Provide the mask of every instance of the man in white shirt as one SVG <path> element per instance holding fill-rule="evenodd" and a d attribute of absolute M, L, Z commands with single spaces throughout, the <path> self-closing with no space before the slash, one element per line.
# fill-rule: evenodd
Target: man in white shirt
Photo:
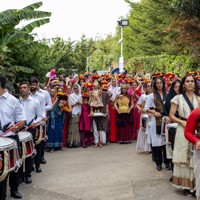
<path fill-rule="evenodd" d="M 42 120 L 43 116 L 41 111 L 39 102 L 30 96 L 29 91 L 30 93 L 30 88 L 28 83 L 24 81 L 25 82 L 21 82 L 19 88 L 21 97 L 19 99 L 24 109 L 24 110 L 26 117 L 26 123 L 27 127 L 31 126 L 27 131 L 31 132 L 32 133 L 34 144 L 35 142 L 36 129 L 37 125 L 36 124 Z M 25 172 L 23 175 L 24 182 L 28 184 L 31 183 L 32 183 L 31 176 L 32 167 L 33 163 L 33 159 L 30 155 L 30 157 L 26 158 L 25 163 Z"/>
<path fill-rule="evenodd" d="M 37 89 L 38 89 L 38 81 L 35 77 L 31 77 L 29 81 L 30 87 L 30 96 L 39 102 L 41 111 L 42 113 L 43 118 L 46 117 L 45 103 L 45 99 L 44 95 L 39 93 Z M 35 156 L 35 160 L 36 172 L 40 173 L 41 171 L 42 173 L 42 169 L 40 168 L 41 152 L 41 147 L 42 149 L 41 141 L 40 143 L 36 145 L 37 155 Z"/>
<path fill-rule="evenodd" d="M 26 119 L 24 113 L 23 108 L 18 99 L 17 99 L 12 95 L 8 93 L 5 89 L 6 81 L 6 79 L 4 75 L 0 74 L 0 126 L 0 135 L 4 134 L 2 133 L 11 128 L 12 130 L 8 132 L 9 133 L 3 135 L 3 137 L 8 137 L 14 139 L 17 143 L 19 149 L 19 138 L 17 134 L 18 130 L 22 128 Z M 19 180 L 19 175 L 18 171 L 17 173 L 13 171 L 10 174 L 9 181 L 11 196 L 14 198 L 21 199 L 22 195 L 18 192 Z M 6 200 L 7 181 L 8 176 L 1 182 L 0 183 L 0 200 Z M 18 125 L 15 124 L 17 123 Z"/>

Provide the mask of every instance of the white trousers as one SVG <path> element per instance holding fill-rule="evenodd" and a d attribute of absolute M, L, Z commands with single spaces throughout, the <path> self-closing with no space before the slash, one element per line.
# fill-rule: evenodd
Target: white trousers
<path fill-rule="evenodd" d="M 96 144 L 100 142 L 103 144 L 107 143 L 106 142 L 106 132 L 102 131 L 98 131 L 97 128 L 97 126 L 95 121 L 93 118 L 93 130 L 94 140 L 95 144 Z"/>

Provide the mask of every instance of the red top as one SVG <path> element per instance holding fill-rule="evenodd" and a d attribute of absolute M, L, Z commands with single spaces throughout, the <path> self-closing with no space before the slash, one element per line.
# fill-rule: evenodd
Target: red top
<path fill-rule="evenodd" d="M 196 129 L 197 131 L 198 123 L 199 123 L 197 119 L 200 118 L 200 110 L 199 108 L 195 108 L 197 109 L 193 110 L 187 120 L 187 123 L 185 129 L 185 138 L 189 141 L 194 144 L 196 144 L 196 143 L 199 139 L 194 135 L 195 131 Z"/>

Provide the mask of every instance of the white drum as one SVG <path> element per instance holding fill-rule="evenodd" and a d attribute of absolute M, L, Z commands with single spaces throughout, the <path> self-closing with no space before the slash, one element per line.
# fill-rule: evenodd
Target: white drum
<path fill-rule="evenodd" d="M 172 149 L 173 150 L 175 138 L 176 132 L 178 125 L 178 123 L 171 123 L 167 124 L 167 130 L 166 139 L 167 145 L 171 147 Z"/>
<path fill-rule="evenodd" d="M 36 152 L 34 148 L 34 145 L 32 135 L 30 132 L 19 132 L 18 134 L 22 149 L 22 151 L 21 155 L 22 159 L 24 159 L 28 157 L 33 156 L 37 153 Z"/>
<path fill-rule="evenodd" d="M 100 112 L 96 112 L 95 114 L 95 111 L 92 117 L 105 117 L 105 114 L 104 114 Z"/>
<path fill-rule="evenodd" d="M 142 121 L 141 126 L 145 131 L 147 127 L 148 115 L 148 114 L 143 114 L 142 117 Z"/>
<path fill-rule="evenodd" d="M 8 173 L 14 170 L 18 170 L 22 163 L 21 159 L 19 157 L 19 153 L 16 141 L 10 138 L 0 137 L 0 182 L 4 180 L 6 177 Z"/>
<path fill-rule="evenodd" d="M 39 126 L 39 130 L 37 131 L 36 132 L 36 144 L 38 144 L 42 141 L 46 139 L 46 121 L 41 121 Z"/>
<path fill-rule="evenodd" d="M 167 129 L 173 128 L 177 129 L 178 125 L 178 123 L 170 123 L 167 125 Z"/>

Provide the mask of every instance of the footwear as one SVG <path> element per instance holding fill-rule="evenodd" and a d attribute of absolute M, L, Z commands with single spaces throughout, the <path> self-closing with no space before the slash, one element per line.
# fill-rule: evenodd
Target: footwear
<path fill-rule="evenodd" d="M 21 176 L 18 181 L 19 184 L 21 184 L 24 180 L 23 176 L 22 178 Z"/>
<path fill-rule="evenodd" d="M 15 198 L 16 199 L 21 199 L 22 197 L 22 195 L 17 191 L 11 191 L 11 197 Z"/>
<path fill-rule="evenodd" d="M 42 164 L 46 164 L 47 163 L 45 159 L 44 158 L 43 156 L 40 160 L 41 165 Z"/>
<path fill-rule="evenodd" d="M 34 165 L 33 167 L 32 165 L 32 170 L 30 171 L 35 171 Z"/>
<path fill-rule="evenodd" d="M 170 165 L 169 164 L 165 164 L 166 169 L 169 169 Z"/>
<path fill-rule="evenodd" d="M 159 165 L 155 168 L 159 171 L 163 170 L 162 169 L 161 165 Z"/>
<path fill-rule="evenodd" d="M 55 152 L 54 151 L 53 147 L 49 152 L 51 153 Z M 45 159 L 45 161 L 46 161 L 46 160 Z M 45 164 L 46 164 L 46 163 L 45 162 Z"/>
<path fill-rule="evenodd" d="M 172 176 L 169 180 L 171 183 L 173 181 L 173 177 Z"/>
<path fill-rule="evenodd" d="M 36 171 L 37 173 L 41 173 L 42 171 L 42 169 L 38 166 L 37 168 L 36 166 Z"/>
<path fill-rule="evenodd" d="M 31 177 L 25 177 L 24 180 L 25 183 L 28 184 L 32 183 L 32 181 Z"/>
<path fill-rule="evenodd" d="M 186 189 L 183 190 L 184 195 L 189 197 L 192 196 L 192 192 L 191 194 L 190 190 Z"/>

